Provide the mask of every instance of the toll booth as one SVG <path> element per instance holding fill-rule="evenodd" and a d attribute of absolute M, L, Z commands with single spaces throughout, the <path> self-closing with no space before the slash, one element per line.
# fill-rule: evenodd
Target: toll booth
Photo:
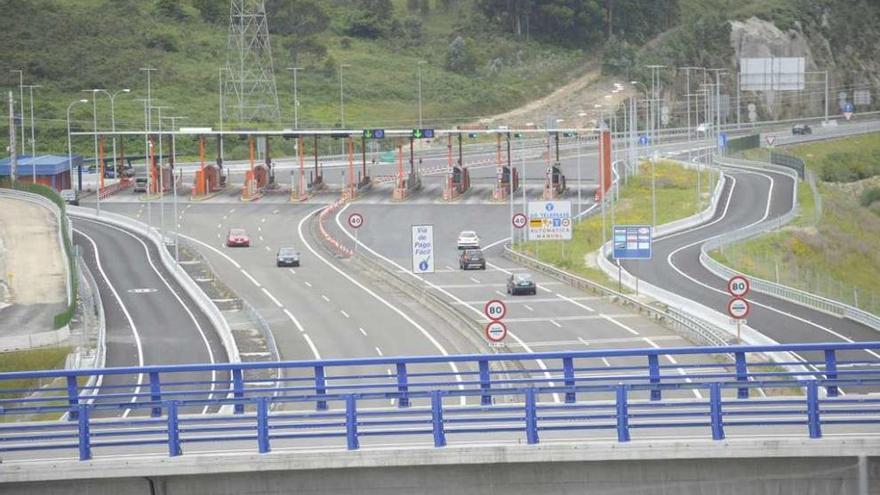
<path fill-rule="evenodd" d="M 446 201 L 454 200 L 470 188 L 469 170 L 456 164 L 447 175 L 447 183 L 444 189 L 443 196 Z"/>
<path fill-rule="evenodd" d="M 253 174 L 253 178 L 255 183 L 255 187 L 259 190 L 261 190 L 269 186 L 270 182 L 270 169 L 268 165 L 260 163 L 254 166 Z"/>
<path fill-rule="evenodd" d="M 501 168 L 501 171 L 498 175 L 496 184 L 493 193 L 493 199 L 499 201 L 508 199 L 509 194 L 518 190 L 519 186 L 519 182 L 518 171 L 506 165 Z"/>
<path fill-rule="evenodd" d="M 565 177 L 561 172 L 559 161 L 557 162 L 547 169 L 543 197 L 544 200 L 551 200 L 560 197 L 566 191 L 566 181 Z"/>

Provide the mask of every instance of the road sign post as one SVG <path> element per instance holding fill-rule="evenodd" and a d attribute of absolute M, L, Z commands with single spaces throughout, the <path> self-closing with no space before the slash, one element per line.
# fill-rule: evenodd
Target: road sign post
<path fill-rule="evenodd" d="M 745 277 L 738 275 L 730 278 L 728 281 L 727 288 L 728 292 L 732 297 L 739 298 L 745 297 L 750 292 L 750 283 Z"/>
<path fill-rule="evenodd" d="M 530 201 L 528 205 L 528 223 L 529 229 L 528 236 L 530 240 L 572 240 L 571 201 Z"/>
<path fill-rule="evenodd" d="M 355 245 L 353 251 L 355 254 L 359 243 L 358 240 L 358 234 L 359 228 L 363 225 L 364 221 L 363 215 L 356 213 L 351 213 L 348 218 L 348 223 L 351 228 L 354 229 L 355 239 Z"/>
<path fill-rule="evenodd" d="M 727 308 L 728 314 L 736 321 L 737 329 L 737 343 L 742 343 L 741 334 L 741 327 L 744 320 L 749 315 L 750 307 L 748 301 L 740 297 L 732 297 L 728 303 Z"/>

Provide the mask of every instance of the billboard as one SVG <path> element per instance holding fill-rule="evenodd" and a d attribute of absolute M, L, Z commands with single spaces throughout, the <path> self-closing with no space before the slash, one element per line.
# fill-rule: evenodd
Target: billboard
<path fill-rule="evenodd" d="M 801 57 L 772 57 L 768 58 L 740 58 L 740 88 L 745 91 L 790 91 L 803 90 L 805 86 L 805 59 Z"/>

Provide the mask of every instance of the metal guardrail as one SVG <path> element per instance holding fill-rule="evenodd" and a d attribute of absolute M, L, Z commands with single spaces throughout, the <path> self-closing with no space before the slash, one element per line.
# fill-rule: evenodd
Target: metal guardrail
<path fill-rule="evenodd" d="M 183 443 L 253 441 L 261 454 L 269 452 L 273 441 L 284 441 L 286 448 L 319 439 L 325 447 L 342 438 L 347 449 L 359 449 L 361 437 L 433 439 L 433 446 L 444 447 L 449 436 L 524 435 L 528 444 L 537 444 L 542 434 L 600 431 L 616 432 L 618 442 L 626 442 L 638 431 L 675 429 L 720 440 L 738 427 L 765 428 L 772 434 L 785 427 L 799 427 L 812 438 L 821 438 L 823 428 L 880 423 L 880 397 L 864 393 L 880 382 L 880 360 L 863 350 L 880 350 L 880 342 L 855 343 L 596 350 L 562 352 L 406 357 L 112 368 L 101 370 L 54 370 L 0 374 L 0 417 L 5 420 L 39 412 L 68 413 L 68 420 L 24 423 L 0 422 L 0 452 L 78 450 L 80 460 L 89 460 L 96 448 L 112 455 L 137 453 L 142 446 L 166 445 L 170 456 L 183 455 Z M 233 397 L 211 398 L 210 382 L 193 381 L 192 374 L 208 371 L 227 373 L 233 378 Z M 798 352 L 814 370 L 806 377 L 781 369 L 765 355 L 777 352 Z M 129 383 L 139 376 L 150 377 L 142 393 L 133 393 L 130 385 L 105 385 L 95 394 L 78 382 L 95 375 Z M 248 386 L 244 371 L 278 367 L 286 372 L 277 386 Z M 59 385 L 44 386 L 38 396 L 6 384 L 12 380 L 45 379 Z M 187 415 L 182 411 L 203 405 L 231 406 L 234 415 Z M 492 370 L 494 363 L 528 363 L 522 373 Z M 549 363 L 547 370 L 536 368 L 537 358 Z M 549 400 L 551 393 L 566 398 L 559 403 Z M 129 417 L 116 416 L 123 408 L 133 411 Z M 608 361 L 609 366 L 595 364 L 600 359 Z M 460 371 L 449 370 L 454 362 Z M 751 393 L 756 389 L 772 393 Z"/>
<path fill-rule="evenodd" d="M 640 312 L 667 324 L 681 333 L 689 340 L 696 343 L 713 346 L 727 346 L 729 339 L 728 335 L 715 329 L 708 323 L 695 318 L 684 312 L 668 306 L 663 309 L 643 303 L 631 297 L 600 284 L 579 276 L 567 272 L 511 249 L 509 245 L 504 245 L 504 256 L 517 263 L 541 272 L 577 289 L 585 289 L 611 298 L 625 305 L 636 308 Z"/>
<path fill-rule="evenodd" d="M 880 316 L 862 310 L 838 301 L 820 296 L 798 289 L 748 275 L 753 290 L 840 317 L 844 317 L 880 331 Z M 791 210 L 782 216 L 729 233 L 710 240 L 703 244 L 701 248 L 700 261 L 703 266 L 721 278 L 727 279 L 735 275 L 743 274 L 713 259 L 708 253 L 713 250 L 720 249 L 725 245 L 740 241 L 778 229 L 793 220 L 799 213 L 794 205 Z M 722 159 L 718 161 L 723 165 L 746 166 L 753 168 L 767 168 L 767 164 L 742 160 Z M 793 170 L 774 168 L 779 172 L 786 173 L 796 181 L 794 194 L 796 199 L 797 178 Z"/>

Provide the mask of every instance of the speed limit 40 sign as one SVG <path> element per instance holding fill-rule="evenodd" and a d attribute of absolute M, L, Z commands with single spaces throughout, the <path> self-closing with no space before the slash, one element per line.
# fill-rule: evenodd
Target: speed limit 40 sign
<path fill-rule="evenodd" d="M 496 299 L 488 301 L 484 307 L 484 313 L 489 319 L 493 321 L 497 321 L 503 319 L 506 314 L 506 305 L 501 301 Z"/>
<path fill-rule="evenodd" d="M 750 289 L 750 285 L 749 280 L 742 276 L 735 276 L 728 279 L 727 289 L 730 295 L 734 297 L 744 297 L 749 293 Z"/>
<path fill-rule="evenodd" d="M 512 218 L 512 222 L 513 226 L 519 229 L 525 227 L 527 223 L 527 216 L 521 213 L 516 213 Z"/>
<path fill-rule="evenodd" d="M 348 223 L 351 228 L 357 229 L 362 226 L 364 222 L 364 218 L 361 214 L 357 213 L 351 213 L 348 218 Z"/>

